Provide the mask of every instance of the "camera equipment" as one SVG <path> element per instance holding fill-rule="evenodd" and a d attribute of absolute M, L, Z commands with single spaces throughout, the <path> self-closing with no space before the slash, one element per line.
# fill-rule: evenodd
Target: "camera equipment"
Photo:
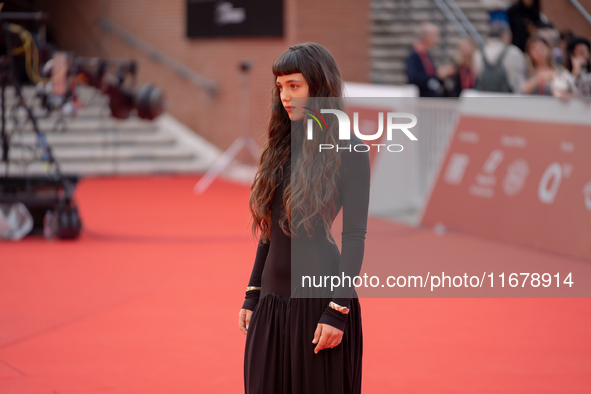
<path fill-rule="evenodd" d="M 72 194 L 80 176 L 63 174 L 44 133 L 40 129 L 31 109 L 25 102 L 15 66 L 15 56 L 24 54 L 27 74 L 32 82 L 37 84 L 37 96 L 48 113 L 60 108 L 60 122 L 64 115 L 75 115 L 78 104 L 77 83 L 81 82 L 96 88 L 108 95 L 111 112 L 114 118 L 125 119 L 135 110 L 140 118 L 152 120 L 163 112 L 164 102 L 162 90 L 151 84 L 146 84 L 136 89 L 137 62 L 127 60 L 116 61 L 101 59 L 77 57 L 73 53 L 55 52 L 39 74 L 39 51 L 30 32 L 12 21 L 44 21 L 48 19 L 45 13 L 0 13 L 0 45 L 6 48 L 5 53 L 0 53 L 0 122 L 1 161 L 5 163 L 6 173 L 0 176 L 0 203 L 14 204 L 21 201 L 32 214 L 34 221 L 33 233 L 42 233 L 64 239 L 73 239 L 79 236 L 82 225 Z M 10 154 L 10 136 L 7 131 L 5 90 L 8 85 L 13 85 L 17 103 L 11 110 L 16 125 L 18 109 L 23 108 L 37 138 L 35 153 L 41 151 L 41 159 L 52 172 L 42 176 L 9 176 Z M 69 107 L 75 108 L 71 111 L 64 110 Z"/>
<path fill-rule="evenodd" d="M 67 103 L 75 102 L 73 106 L 77 107 L 76 87 L 79 82 L 98 89 L 103 93 L 109 96 L 109 105 L 112 116 L 118 119 L 127 119 L 135 109 L 140 119 L 153 120 L 164 111 L 164 96 L 162 90 L 150 83 L 145 84 L 136 89 L 137 62 L 130 60 L 111 60 L 96 58 L 77 57 L 73 54 L 64 52 L 56 52 L 51 60 L 45 65 L 43 75 L 47 76 L 53 72 L 51 89 L 38 86 L 37 96 L 41 99 L 42 106 L 49 112 L 59 108 L 67 114 L 66 107 Z"/>
<path fill-rule="evenodd" d="M 0 13 L 1 39 L 6 48 L 6 53 L 0 55 L 0 90 L 1 124 L 0 134 L 2 143 L 2 159 L 6 164 L 6 175 L 0 179 L 0 203 L 6 203 L 23 202 L 32 214 L 38 226 L 40 221 L 39 215 L 44 213 L 48 210 L 54 210 L 57 220 L 55 228 L 58 236 L 65 238 L 77 238 L 82 225 L 73 198 L 73 193 L 78 177 L 66 177 L 62 174 L 44 134 L 40 130 L 31 109 L 25 104 L 20 84 L 16 74 L 14 58 L 15 51 L 14 44 L 18 39 L 23 37 L 23 28 L 10 22 L 12 20 L 33 20 L 38 21 L 46 19 L 46 15 L 41 13 Z M 6 128 L 6 108 L 5 91 L 9 82 L 13 87 L 18 101 L 17 105 L 24 108 L 37 136 L 38 147 L 42 152 L 42 159 L 48 166 L 52 166 L 55 171 L 55 176 L 37 177 L 9 177 L 9 140 Z M 21 52 L 30 50 L 25 41 Z"/>
<path fill-rule="evenodd" d="M 164 96 L 161 90 L 152 84 L 145 84 L 135 90 L 137 75 L 137 64 L 134 60 L 128 61 L 122 60 L 114 62 L 102 59 L 77 57 L 74 62 L 74 73 L 83 77 L 87 84 L 99 89 L 109 96 L 111 113 L 117 119 L 127 119 L 133 110 L 137 110 L 137 114 L 141 119 L 153 120 L 163 112 L 164 106 Z M 112 75 L 108 73 L 108 69 L 116 69 Z"/>

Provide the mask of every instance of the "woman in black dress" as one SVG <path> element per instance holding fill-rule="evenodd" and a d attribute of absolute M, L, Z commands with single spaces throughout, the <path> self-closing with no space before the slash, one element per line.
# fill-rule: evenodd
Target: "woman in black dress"
<path fill-rule="evenodd" d="M 251 211 L 253 235 L 260 233 L 256 255 L 243 306 L 239 314 L 239 327 L 246 335 L 244 370 L 246 394 L 336 394 L 361 392 L 362 334 L 360 303 L 352 283 L 337 288 L 305 286 L 300 282 L 302 275 L 351 277 L 359 275 L 363 258 L 368 212 L 370 177 L 369 153 L 363 149 L 350 149 L 365 145 L 353 133 L 350 140 L 338 141 L 338 128 L 335 115 L 325 115 L 326 129 L 315 134 L 316 140 L 305 140 L 305 118 L 302 101 L 313 97 L 305 107 L 314 107 L 315 100 L 325 100 L 323 108 L 343 109 L 342 82 L 336 62 L 328 50 L 316 43 L 303 43 L 291 47 L 272 64 L 277 86 L 273 89 L 268 136 L 261 153 L 259 168 L 252 186 L 249 206 Z M 340 252 L 330 232 L 331 225 L 342 207 L 343 211 L 342 247 Z M 319 142 L 350 148 L 319 152 Z"/>

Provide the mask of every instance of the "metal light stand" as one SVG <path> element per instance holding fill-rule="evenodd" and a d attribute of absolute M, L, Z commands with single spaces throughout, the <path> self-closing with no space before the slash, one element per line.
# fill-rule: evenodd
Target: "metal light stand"
<path fill-rule="evenodd" d="M 248 121 L 250 94 L 250 77 L 249 72 L 252 66 L 249 61 L 244 61 L 239 65 L 242 72 L 241 78 L 243 87 L 242 110 L 242 135 L 235 140 L 231 145 L 216 161 L 194 187 L 195 194 L 203 194 L 211 184 L 231 163 L 242 150 L 246 147 L 257 161 L 261 149 L 255 139 L 247 135 L 248 127 Z"/>

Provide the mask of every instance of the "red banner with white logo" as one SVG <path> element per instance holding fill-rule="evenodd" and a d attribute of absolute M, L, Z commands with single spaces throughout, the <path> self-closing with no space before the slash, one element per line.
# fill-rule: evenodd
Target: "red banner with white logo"
<path fill-rule="evenodd" d="M 424 225 L 443 223 L 446 227 L 583 258 L 591 259 L 591 125 L 567 124 L 463 115 L 460 119 L 422 219 Z"/>

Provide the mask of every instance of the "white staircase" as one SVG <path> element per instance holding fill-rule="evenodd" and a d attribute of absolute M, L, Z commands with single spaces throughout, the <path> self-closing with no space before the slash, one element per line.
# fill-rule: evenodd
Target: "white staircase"
<path fill-rule="evenodd" d="M 414 40 L 415 28 L 422 22 L 431 22 L 437 24 L 441 30 L 441 44 L 433 52 L 436 64 L 451 60 L 460 36 L 438 7 L 433 0 L 372 0 L 370 17 L 371 21 L 371 79 L 373 83 L 384 84 L 404 84 L 408 82 L 405 73 L 405 59 Z M 482 37 L 486 37 L 488 17 L 488 11 L 481 0 L 457 0 L 456 3 Z"/>
<path fill-rule="evenodd" d="M 75 118 L 66 118 L 60 123 L 57 113 L 43 119 L 45 112 L 39 107 L 38 100 L 34 99 L 34 87 L 24 87 L 23 94 L 34 109 L 40 130 L 44 132 L 62 173 L 86 176 L 137 174 L 178 173 L 203 173 L 212 165 L 222 152 L 216 147 L 179 122 L 169 114 L 164 113 L 152 122 L 133 116 L 125 120 L 119 120 L 112 117 L 108 105 L 108 98 L 97 90 L 89 87 L 81 87 L 80 96 L 85 106 Z M 16 100 L 13 89 L 7 89 L 7 131 L 11 133 L 9 175 L 42 174 L 48 171 L 45 164 L 40 160 L 41 151 L 37 148 L 37 137 L 30 122 L 26 122 L 26 114 L 22 106 L 18 113 L 19 126 L 8 115 Z M 254 168 L 234 163 L 224 172 L 223 176 L 248 183 L 253 175 Z M 6 164 L 0 161 L 0 176 L 6 173 Z"/>

